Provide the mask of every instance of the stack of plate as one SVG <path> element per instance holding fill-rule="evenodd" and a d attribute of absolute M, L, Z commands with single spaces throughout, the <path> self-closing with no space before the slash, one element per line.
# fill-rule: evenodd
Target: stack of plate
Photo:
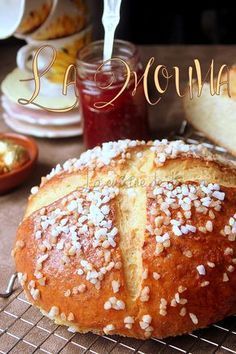
<path fill-rule="evenodd" d="M 31 97 L 34 90 L 34 81 L 20 81 L 29 77 L 29 73 L 24 72 L 16 68 L 3 80 L 1 87 L 3 94 L 1 98 L 3 110 L 4 108 L 3 118 L 8 126 L 12 129 L 18 132 L 38 137 L 56 138 L 76 136 L 82 134 L 81 119 L 79 108 L 77 107 L 65 113 L 57 113 L 49 111 L 46 108 L 61 109 L 73 106 L 76 99 L 73 89 L 69 90 L 67 95 L 65 96 L 61 93 L 62 89 L 61 85 L 51 83 L 47 80 L 41 82 L 40 95 L 33 101 L 45 109 L 40 108 L 36 105 L 32 104 L 26 105 L 22 105 L 18 103 L 19 98 L 28 99 Z M 58 95 L 54 95 L 56 91 L 58 91 Z"/>
<path fill-rule="evenodd" d="M 0 0 L 0 40 L 12 35 L 25 40 L 26 44 L 18 50 L 16 58 L 17 68 L 7 75 L 1 84 L 2 92 L 3 119 L 10 128 L 18 132 L 39 137 L 53 138 L 74 136 L 82 133 L 79 109 L 74 108 L 66 113 L 66 108 L 75 107 L 76 98 L 73 86 L 69 86 L 67 96 L 62 95 L 62 87 L 65 73 L 69 65 L 76 65 L 77 52 L 91 41 L 92 29 L 88 7 L 85 0 L 17 0 L 17 6 L 16 1 Z M 30 100 L 35 90 L 35 80 L 28 80 L 33 77 L 33 61 L 36 51 L 41 48 L 41 52 L 37 56 L 37 69 L 43 76 L 40 80 L 40 90 L 38 96 L 34 101 L 35 104 L 20 104 L 19 99 Z M 52 47 L 56 53 L 52 67 Z"/>

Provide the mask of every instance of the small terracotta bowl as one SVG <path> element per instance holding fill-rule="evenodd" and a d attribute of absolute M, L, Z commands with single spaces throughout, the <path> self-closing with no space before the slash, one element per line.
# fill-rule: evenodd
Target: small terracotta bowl
<path fill-rule="evenodd" d="M 3 194 L 24 182 L 30 175 L 37 161 L 38 155 L 38 148 L 36 142 L 32 139 L 22 135 L 13 133 L 4 133 L 0 135 L 0 139 L 9 139 L 17 144 L 22 146 L 28 151 L 30 159 L 26 163 L 10 172 L 0 175 L 0 194 Z"/>

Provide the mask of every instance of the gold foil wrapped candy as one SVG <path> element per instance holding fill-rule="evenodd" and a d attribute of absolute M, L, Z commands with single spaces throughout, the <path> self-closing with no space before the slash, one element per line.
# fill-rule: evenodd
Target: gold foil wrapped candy
<path fill-rule="evenodd" d="M 28 152 L 23 146 L 19 145 L 12 141 L 7 139 L 0 139 L 0 175 L 10 172 L 25 164 L 30 158 Z"/>

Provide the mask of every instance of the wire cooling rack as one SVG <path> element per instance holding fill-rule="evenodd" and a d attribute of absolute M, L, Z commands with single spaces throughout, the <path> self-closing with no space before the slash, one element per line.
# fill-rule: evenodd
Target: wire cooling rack
<path fill-rule="evenodd" d="M 168 354 L 181 353 L 206 354 L 210 353 L 225 354 L 236 353 L 236 316 L 232 316 L 205 329 L 196 331 L 190 334 L 164 340 L 158 340 L 154 338 L 144 341 L 116 336 L 100 336 L 90 333 L 86 334 L 72 333 L 68 331 L 65 327 L 56 325 L 51 321 L 45 317 L 27 301 L 22 291 L 19 287 L 12 292 L 15 277 L 13 274 L 5 294 L 1 294 L 0 303 L 0 353 L 22 354 L 41 353 L 55 354 L 59 353 L 66 354 L 78 354 L 85 353 L 104 354 L 108 353 L 117 354 L 129 354 L 133 353 L 146 354 L 155 354 L 164 353 Z M 181 138 L 190 143 L 203 143 L 209 148 L 218 153 L 227 154 L 226 150 L 220 147 L 213 145 L 205 139 L 202 134 L 194 131 L 184 121 L 178 134 L 173 136 L 173 138 Z"/>

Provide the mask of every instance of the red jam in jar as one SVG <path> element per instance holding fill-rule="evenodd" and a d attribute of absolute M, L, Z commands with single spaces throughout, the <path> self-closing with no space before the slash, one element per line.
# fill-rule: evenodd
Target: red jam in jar
<path fill-rule="evenodd" d="M 84 141 L 86 148 L 91 148 L 95 146 L 100 145 L 104 142 L 122 139 L 142 139 L 147 140 L 149 137 L 149 131 L 146 100 L 144 95 L 142 83 L 138 85 L 134 95 L 134 76 L 131 74 L 129 82 L 122 93 L 110 104 L 103 108 L 97 107 L 98 103 L 110 102 L 115 96 L 119 94 L 125 83 L 127 71 L 125 64 L 118 59 L 121 59 L 129 65 L 130 70 L 137 72 L 137 80 L 143 75 L 142 67 L 136 47 L 132 44 L 128 42 L 117 39 L 114 43 L 112 60 L 108 63 L 102 65 L 103 46 L 103 41 L 93 42 L 81 50 L 78 55 L 77 66 L 77 85 L 83 122 L 84 136 Z"/>

